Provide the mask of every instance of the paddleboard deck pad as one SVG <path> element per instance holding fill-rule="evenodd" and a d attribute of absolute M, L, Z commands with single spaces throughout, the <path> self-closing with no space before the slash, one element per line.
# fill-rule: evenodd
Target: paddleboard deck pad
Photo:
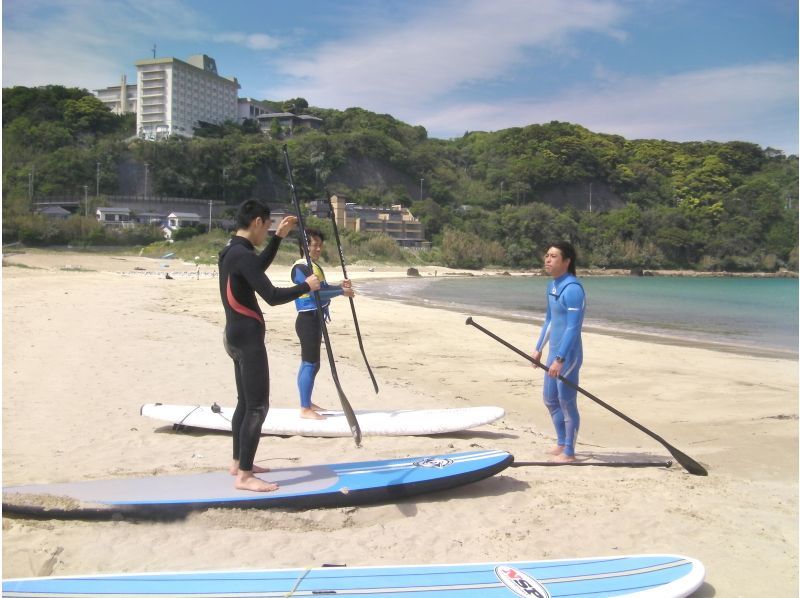
<path fill-rule="evenodd" d="M 151 514 L 186 511 L 199 508 L 221 508 L 276 507 L 299 508 L 335 507 L 378 502 L 391 502 L 423 493 L 448 489 L 489 477 L 503 470 L 513 462 L 513 456 L 505 451 L 487 450 L 453 454 L 435 455 L 397 459 L 275 469 L 257 476 L 265 481 L 279 483 L 279 490 L 265 493 L 234 489 L 234 477 L 226 471 L 189 474 L 81 481 L 77 482 L 3 487 L 3 510 L 8 513 L 62 517 L 102 516 L 108 514 Z"/>
<path fill-rule="evenodd" d="M 703 565 L 695 559 L 674 555 L 640 555 L 566 560 L 448 565 L 382 567 L 331 567 L 253 571 L 162 573 L 14 579 L 3 580 L 3 596 L 11 598 L 55 597 L 59 598 L 121 596 L 128 598 L 180 596 L 184 598 L 235 596 L 283 597 L 288 596 L 338 596 L 383 597 L 412 596 L 416 598 L 513 598 L 598 597 L 678 598 L 688 596 L 702 585 L 705 573 Z"/>
<path fill-rule="evenodd" d="M 503 417 L 505 413 L 501 407 L 483 406 L 464 408 L 382 411 L 359 410 L 355 412 L 363 436 L 398 436 L 443 434 L 461 431 L 491 423 Z M 320 412 L 325 418 L 321 420 L 304 419 L 299 416 L 299 409 L 270 408 L 262 428 L 262 434 L 283 436 L 350 437 L 352 432 L 343 412 L 333 410 Z M 161 421 L 180 426 L 226 431 L 230 432 L 234 408 L 229 407 L 194 405 L 174 405 L 158 403 L 143 404 L 139 414 Z"/>

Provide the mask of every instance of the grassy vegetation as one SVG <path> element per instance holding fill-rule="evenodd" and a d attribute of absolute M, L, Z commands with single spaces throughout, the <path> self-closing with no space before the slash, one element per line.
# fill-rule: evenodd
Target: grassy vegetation
<path fill-rule="evenodd" d="M 400 248 L 393 240 L 382 235 L 349 235 L 342 239 L 344 256 L 348 265 L 366 265 L 387 264 L 400 266 L 433 264 L 438 262 L 440 254 L 438 250 L 421 251 L 417 252 Z M 212 230 L 211 232 L 197 235 L 188 239 L 172 242 L 160 241 L 136 250 L 140 255 L 157 259 L 169 253 L 174 253 L 176 259 L 210 265 L 217 263 L 219 251 L 226 245 L 231 235 L 221 230 Z M 293 233 L 281 246 L 274 263 L 278 265 L 290 265 L 300 257 L 296 238 Z M 335 242 L 328 240 L 323 253 L 323 262 L 339 265 L 339 257 Z"/>

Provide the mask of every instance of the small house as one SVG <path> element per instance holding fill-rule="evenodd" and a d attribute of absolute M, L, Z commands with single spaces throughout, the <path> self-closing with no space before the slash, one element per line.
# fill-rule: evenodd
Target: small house
<path fill-rule="evenodd" d="M 128 226 L 132 225 L 131 211 L 129 208 L 111 207 L 97 207 L 96 214 L 97 221 L 106 226 Z"/>

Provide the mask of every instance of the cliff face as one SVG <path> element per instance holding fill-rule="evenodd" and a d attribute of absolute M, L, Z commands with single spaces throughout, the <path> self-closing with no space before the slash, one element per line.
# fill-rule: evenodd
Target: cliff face
<path fill-rule="evenodd" d="M 409 175 L 380 160 L 362 156 L 353 156 L 343 166 L 332 172 L 329 178 L 329 185 L 342 184 L 351 189 L 356 189 L 364 187 L 372 187 L 385 191 L 399 187 L 403 189 L 409 198 L 418 198 L 419 192 L 419 179 Z"/>
<path fill-rule="evenodd" d="M 420 191 L 419 177 L 411 175 L 380 159 L 355 154 L 328 176 L 327 185 L 331 193 L 344 186 L 350 191 L 369 188 L 379 194 L 391 192 L 392 196 L 399 199 L 404 195 L 409 202 L 419 199 Z M 158 197 L 155 168 L 157 164 L 150 165 L 147 194 L 144 188 L 144 165 L 129 157 L 119 163 L 117 170 L 117 191 L 113 195 Z M 272 204 L 289 204 L 291 200 L 285 172 L 265 166 L 256 172 L 256 181 L 252 188 L 250 196 Z M 534 200 L 556 207 L 572 206 L 579 210 L 588 210 L 590 202 L 589 183 L 575 183 L 547 190 Z M 595 212 L 603 212 L 625 206 L 623 200 L 603 181 L 592 182 L 591 193 L 591 209 Z M 227 204 L 237 205 L 242 198 L 227 197 Z M 427 184 L 423 189 L 423 198 L 427 197 Z M 508 201 L 514 203 L 514 198 L 508 193 Z M 221 197 L 206 198 L 222 201 Z M 300 200 L 312 199 L 310 196 Z"/>
<path fill-rule="evenodd" d="M 590 191 L 588 183 L 580 183 L 567 185 L 549 190 L 543 193 L 537 201 L 556 207 L 572 206 L 578 210 L 585 211 L 589 210 L 591 205 L 591 212 L 603 212 L 624 207 L 626 203 L 603 182 L 593 182 Z"/>

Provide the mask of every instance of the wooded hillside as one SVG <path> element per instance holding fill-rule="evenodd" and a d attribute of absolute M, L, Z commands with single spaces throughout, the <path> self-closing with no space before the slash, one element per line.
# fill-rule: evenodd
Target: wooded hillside
<path fill-rule="evenodd" d="M 426 234 L 450 265 L 479 267 L 487 264 L 530 267 L 541 263 L 541 255 L 552 239 L 571 239 L 578 247 L 581 264 L 601 267 L 694 268 L 705 270 L 797 270 L 798 158 L 745 142 L 672 142 L 661 140 L 628 140 L 620 136 L 594 133 L 577 124 L 553 122 L 490 132 L 469 132 L 453 140 L 430 139 L 424 127 L 407 125 L 391 116 L 354 108 L 343 111 L 310 107 L 299 97 L 282 107 L 323 118 L 321 130 L 294 129 L 293 135 L 274 127 L 267 136 L 252 122 L 205 127 L 193 139 L 175 138 L 152 143 L 134 139 L 134 116 L 115 116 L 85 90 L 50 86 L 41 88 L 14 87 L 3 90 L 3 224 L 5 241 L 14 240 L 33 220 L 30 200 L 51 196 L 84 196 L 84 185 L 94 192 L 99 167 L 101 195 L 142 194 L 144 181 L 137 174 L 147 162 L 149 194 L 221 200 L 232 205 L 250 197 L 285 204 L 289 199 L 281 153 L 282 144 L 288 144 L 300 199 L 321 198 L 325 187 L 359 204 L 404 204 L 426 224 Z"/>

